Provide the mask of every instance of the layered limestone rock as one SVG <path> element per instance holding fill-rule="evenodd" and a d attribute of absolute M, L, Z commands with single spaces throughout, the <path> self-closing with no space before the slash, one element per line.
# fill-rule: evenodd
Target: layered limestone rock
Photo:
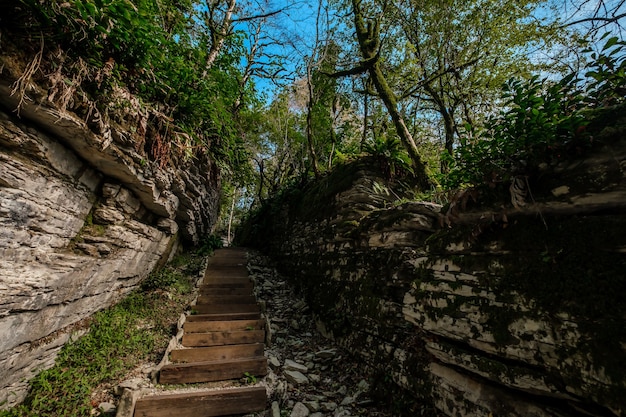
<path fill-rule="evenodd" d="M 626 411 L 626 283 L 623 272 L 626 267 L 626 152 L 623 128 L 610 128 L 595 135 L 600 145 L 587 157 L 541 166 L 540 182 L 531 182 L 533 197 L 518 207 L 502 204 L 458 210 L 460 198 L 444 210 L 432 203 L 395 203 L 380 199 L 383 178 L 365 168 L 347 170 L 353 177 L 353 188 L 344 171 L 326 181 L 347 184 L 328 196 L 314 187 L 304 190 L 301 199 L 271 208 L 280 218 L 261 212 L 248 240 L 271 253 L 289 277 L 293 277 L 315 312 L 320 330 L 360 356 L 366 364 L 380 371 L 382 381 L 393 380 L 407 395 L 428 402 L 448 416 L 622 416 Z M 385 382 L 379 385 L 390 399 L 399 393 Z"/>
<path fill-rule="evenodd" d="M 111 305 L 137 286 L 159 262 L 164 262 L 177 246 L 180 237 L 196 244 L 202 236 L 211 232 L 218 213 L 219 196 L 217 172 L 209 161 L 181 164 L 180 169 L 157 167 L 123 140 L 127 135 L 122 125 L 116 125 L 107 135 L 93 132 L 84 121 L 44 100 L 39 87 L 33 85 L 21 106 L 18 118 L 15 111 L 20 95 L 11 94 L 11 85 L 16 81 L 5 71 L 0 79 L 0 113 L 0 331 L 3 336 L 0 341 L 0 408 L 9 407 L 23 400 L 31 377 L 53 364 L 57 352 L 69 339 L 84 327 L 83 320 L 99 310 Z"/>

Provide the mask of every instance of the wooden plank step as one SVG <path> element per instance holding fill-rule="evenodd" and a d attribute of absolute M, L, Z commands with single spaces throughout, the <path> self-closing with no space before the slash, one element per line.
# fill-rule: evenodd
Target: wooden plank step
<path fill-rule="evenodd" d="M 237 313 L 251 313 L 260 312 L 260 307 L 256 304 L 197 304 L 191 308 L 197 314 L 214 314 Z"/>
<path fill-rule="evenodd" d="M 198 362 L 178 364 L 170 364 L 166 365 L 161 369 L 159 377 L 159 383 L 164 384 L 178 384 L 220 381 L 232 379 L 238 379 L 244 377 L 245 373 L 256 376 L 263 376 L 267 374 L 267 360 L 263 357 L 258 358 L 250 358 L 222 361 Z"/>
<path fill-rule="evenodd" d="M 186 321 L 183 326 L 184 332 L 187 333 L 202 333 L 220 331 L 264 330 L 265 324 L 265 320 L 240 320 L 218 321 L 212 320 L 214 321 Z"/>
<path fill-rule="evenodd" d="M 202 284 L 201 289 L 206 288 L 246 288 L 252 290 L 253 286 L 252 281 L 246 280 L 238 280 L 240 281 L 228 282 L 217 282 L 219 281 L 212 282 L 210 281 Z"/>
<path fill-rule="evenodd" d="M 216 276 L 228 276 L 245 277 L 249 276 L 247 269 L 239 267 L 215 267 L 209 266 L 205 272 L 205 277 Z"/>
<path fill-rule="evenodd" d="M 264 330 L 239 330 L 235 331 L 223 331 L 200 333 L 183 333 L 182 345 L 186 347 L 203 347 L 227 345 L 233 345 L 251 343 L 260 343 L 264 342 L 265 334 Z"/>
<path fill-rule="evenodd" d="M 245 250 L 241 251 L 230 251 L 223 250 L 219 251 L 216 251 L 209 259 L 213 260 L 214 259 L 235 258 L 243 259 L 245 260 L 247 259 Z"/>
<path fill-rule="evenodd" d="M 214 252 L 213 256 L 210 257 L 210 259 L 218 259 L 222 258 L 235 257 L 239 258 L 246 259 L 246 250 L 241 250 L 221 249 L 219 250 Z"/>
<path fill-rule="evenodd" d="M 203 284 L 198 291 L 199 294 L 207 294 L 216 289 L 226 291 L 229 289 L 234 290 L 244 290 L 248 291 L 244 294 L 252 294 L 253 287 L 251 281 L 250 283 L 232 284 Z"/>
<path fill-rule="evenodd" d="M 184 363 L 210 361 L 228 360 L 246 358 L 263 357 L 264 353 L 264 343 L 255 343 L 253 344 L 230 345 L 207 347 L 201 347 L 186 349 L 175 349 L 170 352 L 170 361 L 177 363 Z"/>
<path fill-rule="evenodd" d="M 210 321 L 215 320 L 219 321 L 234 320 L 252 320 L 261 318 L 260 312 L 253 312 L 251 313 L 234 313 L 212 314 L 205 314 L 187 315 L 186 321 L 190 322 L 195 321 Z"/>
<path fill-rule="evenodd" d="M 231 284 L 229 283 L 241 284 L 252 283 L 249 277 L 237 277 L 229 276 L 227 277 L 209 277 L 204 279 L 203 282 L 207 284 Z"/>
<path fill-rule="evenodd" d="M 256 298 L 250 294 L 251 295 L 210 295 L 200 294 L 197 300 L 197 304 L 256 304 L 257 302 Z"/>
<path fill-rule="evenodd" d="M 234 257 L 230 257 L 214 258 L 210 259 L 207 264 L 208 267 L 243 267 L 245 268 L 247 264 L 247 260 L 245 258 L 232 256 Z"/>
<path fill-rule="evenodd" d="M 247 257 L 246 259 L 245 253 L 238 252 L 235 252 L 231 253 L 224 253 L 216 254 L 208 259 L 210 263 L 231 260 L 237 261 L 245 263 L 247 262 Z"/>
<path fill-rule="evenodd" d="M 168 417 L 172 416 L 183 417 L 195 417 L 199 416 L 210 417 L 243 414 L 261 411 L 266 408 L 267 396 L 265 387 L 245 387 L 193 393 L 166 394 L 142 397 L 136 402 L 134 417 Z"/>
<path fill-rule="evenodd" d="M 215 270 L 207 269 L 204 275 L 205 279 L 214 278 L 228 278 L 232 277 L 237 278 L 249 278 L 250 276 L 247 271 L 235 271 L 237 270 L 225 271 L 221 269 Z"/>
<path fill-rule="evenodd" d="M 226 275 L 235 274 L 240 274 L 247 275 L 248 273 L 247 267 L 244 265 L 207 265 L 207 268 L 204 274 L 209 273 Z"/>
<path fill-rule="evenodd" d="M 227 296 L 232 295 L 248 295 L 252 294 L 252 285 L 247 287 L 211 287 L 207 288 L 203 287 L 200 287 L 199 292 L 198 290 L 199 295 L 206 295 L 210 296 L 225 295 Z"/>
<path fill-rule="evenodd" d="M 249 275 L 241 274 L 224 274 L 221 273 L 217 274 L 206 274 L 202 282 L 244 282 L 251 281 Z"/>
<path fill-rule="evenodd" d="M 228 282 L 233 281 L 238 282 L 238 280 L 250 280 L 250 276 L 248 274 L 240 273 L 225 274 L 225 273 L 220 272 L 218 273 L 209 273 L 205 274 L 203 282 L 211 282 L 209 281 L 223 282 L 221 281 Z"/>
<path fill-rule="evenodd" d="M 231 275 L 241 276 L 245 276 L 249 275 L 246 267 L 240 266 L 211 265 L 208 265 L 204 275 L 222 275 L 226 276 Z"/>

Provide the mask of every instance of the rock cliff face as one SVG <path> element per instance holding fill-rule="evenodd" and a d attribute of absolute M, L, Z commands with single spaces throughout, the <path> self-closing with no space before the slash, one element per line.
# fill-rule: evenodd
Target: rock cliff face
<path fill-rule="evenodd" d="M 597 149 L 585 158 L 543 166 L 539 181 L 531 183 L 525 207 L 514 208 L 509 204 L 459 209 L 466 201 L 462 195 L 446 210 L 432 203 L 390 203 L 386 194 L 377 193 L 383 180 L 365 164 L 358 170 L 333 174 L 326 183 L 343 183 L 332 196 L 320 196 L 315 187 L 293 196 L 289 202 L 277 202 L 250 222 L 247 240 L 270 252 L 303 292 L 316 313 L 320 329 L 363 358 L 364 362 L 381 372 L 379 388 L 402 409 L 414 414 L 432 407 L 449 416 L 621 416 L 626 414 L 626 278 L 626 141 L 623 127 L 599 129 Z M 405 398 L 387 384 L 389 380 L 404 388 Z"/>
<path fill-rule="evenodd" d="M 137 286 L 159 262 L 167 260 L 181 238 L 196 243 L 205 234 L 210 233 L 215 223 L 219 205 L 219 180 L 216 168 L 209 161 L 180 164 L 180 168 L 158 168 L 124 139 L 135 126 L 116 125 L 104 134 L 95 132 L 80 118 L 51 104 L 39 86 L 31 85 L 18 117 L 15 111 L 21 96 L 10 92 L 17 78 L 6 70 L 0 75 L 0 332 L 3 336 L 0 341 L 0 408 L 5 408 L 23 400 L 30 378 L 52 364 L 58 350 L 83 326 L 83 321 L 95 312 L 111 305 Z"/>

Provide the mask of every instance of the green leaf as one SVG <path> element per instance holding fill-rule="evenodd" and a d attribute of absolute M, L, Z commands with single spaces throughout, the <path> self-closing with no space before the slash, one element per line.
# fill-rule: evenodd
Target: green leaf
<path fill-rule="evenodd" d="M 604 51 L 618 43 L 619 39 L 615 36 L 608 39 L 608 41 L 607 41 L 602 49 L 602 51 Z"/>
<path fill-rule="evenodd" d="M 89 2 L 85 2 L 87 3 L 84 3 L 85 10 L 87 11 L 90 16 L 95 17 L 97 14 L 97 10 L 95 5 Z"/>

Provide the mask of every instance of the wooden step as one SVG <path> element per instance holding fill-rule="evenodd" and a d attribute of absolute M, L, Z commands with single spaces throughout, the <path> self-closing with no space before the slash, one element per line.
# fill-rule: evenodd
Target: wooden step
<path fill-rule="evenodd" d="M 222 273 L 223 275 L 238 274 L 248 274 L 247 268 L 244 263 L 238 264 L 213 264 L 209 263 L 205 273 Z"/>
<path fill-rule="evenodd" d="M 242 276 L 244 277 L 249 276 L 248 270 L 244 267 L 240 266 L 213 266 L 209 265 L 205 272 L 205 276 Z"/>
<path fill-rule="evenodd" d="M 219 332 L 197 333 L 187 333 L 183 334 L 182 345 L 186 347 L 202 347 L 228 345 L 233 345 L 249 343 L 262 343 L 264 340 L 265 334 L 264 330 L 245 330 L 241 331 L 229 331 Z"/>
<path fill-rule="evenodd" d="M 232 279 L 250 279 L 250 275 L 246 273 L 223 273 L 220 271 L 214 271 L 208 270 L 204 277 L 206 281 L 207 280 L 215 279 L 213 280 Z"/>
<path fill-rule="evenodd" d="M 252 294 L 252 286 L 240 287 L 239 288 L 235 287 L 212 287 L 206 288 L 202 287 L 198 290 L 199 295 L 207 295 L 211 296 L 224 295 L 248 295 Z"/>
<path fill-rule="evenodd" d="M 223 258 L 211 258 L 206 265 L 210 268 L 241 268 L 245 269 L 248 261 L 244 258 L 238 257 L 225 257 Z"/>
<path fill-rule="evenodd" d="M 223 272 L 221 270 L 215 271 L 207 270 L 204 276 L 204 280 L 217 279 L 243 279 L 245 278 L 250 279 L 250 275 L 246 272 L 247 273 L 241 273 L 237 272 L 237 273 L 231 271 Z"/>
<path fill-rule="evenodd" d="M 159 384 L 177 384 L 209 382 L 243 378 L 247 374 L 255 376 L 265 376 L 267 373 L 267 360 L 263 357 L 257 358 L 249 358 L 224 361 L 198 362 L 178 364 L 170 364 L 166 365 L 161 369 L 159 377 Z"/>
<path fill-rule="evenodd" d="M 245 358 L 263 357 L 264 353 L 264 343 L 255 343 L 253 344 L 230 345 L 224 346 L 201 347 L 186 349 L 178 349 L 170 351 L 170 360 L 175 363 L 205 362 L 210 361 L 229 360 Z"/>
<path fill-rule="evenodd" d="M 213 314 L 205 314 L 187 315 L 186 321 L 190 322 L 197 321 L 211 321 L 218 320 L 216 321 L 239 320 L 253 320 L 262 318 L 260 312 L 253 312 L 251 313 L 235 313 Z"/>
<path fill-rule="evenodd" d="M 247 259 L 245 252 L 246 251 L 222 251 L 218 252 L 216 251 L 213 256 L 212 256 L 208 259 L 212 260 L 219 259 L 243 259 L 245 262 Z"/>
<path fill-rule="evenodd" d="M 142 397 L 137 401 L 133 417 L 195 417 L 199 416 L 210 417 L 243 414 L 261 411 L 266 408 L 266 391 L 264 387 L 246 387 L 193 393 L 175 394 L 166 394 Z"/>
<path fill-rule="evenodd" d="M 197 300 L 197 304 L 256 304 L 257 302 L 255 297 L 251 295 L 237 295 L 233 296 L 223 295 L 209 295 L 201 294 Z"/>
<path fill-rule="evenodd" d="M 205 289 L 220 288 L 243 288 L 247 289 L 251 292 L 253 288 L 253 283 L 248 280 L 240 280 L 233 282 L 209 282 L 203 283 L 201 287 L 201 292 Z"/>
<path fill-rule="evenodd" d="M 218 277 L 205 277 L 203 283 L 204 284 L 243 284 L 252 283 L 249 277 L 243 276 L 238 277 L 238 276 L 222 276 Z"/>
<path fill-rule="evenodd" d="M 242 259 L 245 261 L 247 260 L 246 253 L 245 251 L 220 250 L 214 252 L 213 256 L 212 256 L 208 259 L 212 260 L 219 259 L 226 259 L 231 258 Z"/>
<path fill-rule="evenodd" d="M 265 320 L 240 320 L 218 321 L 212 320 L 214 321 L 186 321 L 183 326 L 184 332 L 189 334 L 192 333 L 202 333 L 220 331 L 226 331 L 263 330 L 265 327 Z"/>
<path fill-rule="evenodd" d="M 259 306 L 255 304 L 219 304 L 215 305 L 211 304 L 198 304 L 194 306 L 193 305 L 192 310 L 196 312 L 196 314 L 217 314 L 240 313 L 251 313 L 260 312 Z"/>

